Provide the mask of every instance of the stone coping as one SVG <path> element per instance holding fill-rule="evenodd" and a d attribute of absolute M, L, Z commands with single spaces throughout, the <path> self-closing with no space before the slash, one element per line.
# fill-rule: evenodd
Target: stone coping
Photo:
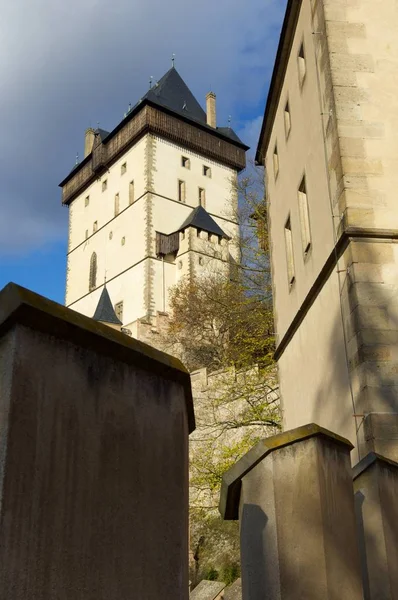
<path fill-rule="evenodd" d="M 148 345 L 66 307 L 13 283 L 10 283 L 0 291 L 0 336 L 17 324 L 23 325 L 30 328 L 67 341 L 101 354 L 161 376 L 166 379 L 180 383 L 184 387 L 189 429 L 191 433 L 195 428 L 195 420 L 191 387 L 190 374 L 179 360 Z"/>
<path fill-rule="evenodd" d="M 191 592 L 190 596 L 190 600 L 215 600 L 221 593 L 225 588 L 226 584 L 222 582 L 209 580 L 202 580 L 195 589 Z"/>
<path fill-rule="evenodd" d="M 398 463 L 379 454 L 372 452 L 370 452 L 358 463 L 353 467 L 352 471 L 353 481 L 354 481 L 365 471 L 377 463 L 381 463 L 383 466 L 394 469 L 398 469 Z"/>
<path fill-rule="evenodd" d="M 350 451 L 354 446 L 346 439 L 316 424 L 312 423 L 262 440 L 257 444 L 232 467 L 223 475 L 220 497 L 219 510 L 224 520 L 238 520 L 239 516 L 239 508 L 241 485 L 242 478 L 247 474 L 268 455 L 280 448 L 300 442 L 312 437 L 321 436 L 325 437 L 334 442 L 345 446 Z"/>

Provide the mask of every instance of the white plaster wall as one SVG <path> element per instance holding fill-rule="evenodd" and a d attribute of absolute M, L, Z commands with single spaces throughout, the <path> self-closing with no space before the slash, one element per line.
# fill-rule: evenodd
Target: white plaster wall
<path fill-rule="evenodd" d="M 145 313 L 144 300 L 145 268 L 146 260 L 112 280 L 107 283 L 107 287 L 113 306 L 123 300 L 123 324 L 128 324 L 135 320 L 138 314 L 141 318 Z M 97 289 L 70 306 L 74 310 L 90 317 L 93 316 L 103 289 L 103 285 L 100 285 Z"/>
<path fill-rule="evenodd" d="M 339 288 L 337 275 L 333 274 L 323 288 L 278 362 L 284 429 L 289 430 L 313 422 L 338 433 L 348 439 L 357 447 L 355 428 L 354 410 L 351 397 L 343 331 L 339 302 Z M 322 341 L 321 349 L 319 343 L 321 337 Z"/>
<path fill-rule="evenodd" d="M 88 239 L 68 255 L 68 264 L 69 272 L 66 302 L 67 306 L 89 293 L 89 280 L 90 260 L 93 252 L 97 253 L 97 286 L 102 285 L 105 280 L 109 281 L 143 259 L 145 255 L 145 231 L 144 227 L 145 217 L 145 205 L 142 198 L 127 208 L 116 217 L 112 219 Z M 125 243 L 121 245 L 124 237 Z"/>
<path fill-rule="evenodd" d="M 303 0 L 302 6 L 275 121 L 272 132 L 265 162 L 267 173 L 267 191 L 270 204 L 270 224 L 275 314 L 278 339 L 283 336 L 334 246 L 333 223 L 331 214 L 322 127 L 321 111 L 317 87 L 317 77 L 310 0 Z M 298 189 L 305 173 L 306 177 L 307 193 L 312 243 L 312 249 L 306 258 L 303 253 L 298 201 Z M 284 232 L 284 227 L 290 213 L 296 279 L 293 287 L 289 290 Z M 303 39 L 304 41 L 307 70 L 305 81 L 301 89 L 299 81 L 297 57 Z M 291 121 L 291 129 L 287 140 L 285 134 L 284 113 L 287 100 L 289 102 Z M 279 159 L 279 173 L 275 180 L 273 165 L 273 157 L 275 145 L 277 143 Z"/>
<path fill-rule="evenodd" d="M 211 214 L 231 218 L 236 200 L 232 188 L 231 180 L 235 174 L 234 170 L 191 151 L 184 149 L 166 140 L 156 138 L 155 162 L 156 168 L 153 176 L 154 190 L 157 194 L 173 199 L 178 200 L 178 180 L 186 181 L 186 204 L 195 209 L 199 204 L 199 187 L 206 190 L 206 210 Z M 190 159 L 190 169 L 182 167 L 181 159 L 183 155 Z M 203 164 L 211 168 L 211 178 L 203 176 Z"/>
<path fill-rule="evenodd" d="M 69 208 L 70 227 L 71 231 L 69 245 L 69 250 L 73 249 L 85 240 L 85 233 L 88 228 L 89 236 L 93 234 L 93 224 L 96 220 L 100 229 L 114 217 L 114 202 L 115 194 L 119 192 L 120 212 L 129 205 L 129 183 L 134 179 L 135 195 L 136 200 L 143 195 L 145 188 L 145 136 L 133 147 L 111 166 L 107 172 L 94 182 L 79 196 L 73 201 Z M 121 166 L 125 161 L 127 165 L 127 172 L 121 176 Z M 108 184 L 106 191 L 102 192 L 102 182 L 106 179 Z M 85 199 L 89 195 L 89 205 L 85 208 Z"/>

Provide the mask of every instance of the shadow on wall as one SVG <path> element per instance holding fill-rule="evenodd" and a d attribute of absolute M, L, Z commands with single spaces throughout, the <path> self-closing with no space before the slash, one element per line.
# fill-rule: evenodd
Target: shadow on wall
<path fill-rule="evenodd" d="M 251 556 L 255 555 L 255 563 L 253 560 L 247 567 L 246 576 L 242 581 L 242 598 L 252 598 L 251 589 L 254 585 L 254 589 L 266 589 L 265 572 L 263 567 L 265 563 L 265 552 L 267 547 L 266 540 L 266 529 L 268 518 L 264 512 L 258 505 L 250 504 L 244 504 L 241 519 L 241 529 L 240 536 L 241 544 L 241 557 L 249 554 Z M 244 544 L 250 546 L 250 548 L 242 548 Z"/>

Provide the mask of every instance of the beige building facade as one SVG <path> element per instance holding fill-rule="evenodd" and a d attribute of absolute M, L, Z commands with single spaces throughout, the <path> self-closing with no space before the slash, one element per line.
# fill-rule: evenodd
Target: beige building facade
<path fill-rule="evenodd" d="M 237 207 L 236 177 L 244 167 L 246 147 L 229 127 L 216 127 L 216 95 L 209 93 L 205 112 L 193 96 L 176 70 L 172 68 L 125 116 L 122 122 L 111 132 L 90 129 L 86 131 L 84 160 L 62 181 L 63 203 L 69 206 L 69 235 L 67 265 L 66 306 L 89 316 L 94 316 L 105 283 L 121 326 L 139 337 L 139 321 L 155 322 L 159 314 L 169 310 L 169 290 L 183 277 L 218 272 L 228 275 L 231 263 L 237 260 L 236 247 L 229 241 L 239 235 L 236 213 Z"/>
<path fill-rule="evenodd" d="M 278 362 L 285 427 L 289 429 L 314 421 L 348 438 L 356 447 L 355 461 L 371 450 L 398 459 L 398 210 L 395 199 L 398 180 L 398 78 L 398 6 L 394 0 L 289 0 L 257 152 L 257 163 L 265 165 L 273 279 Z"/>

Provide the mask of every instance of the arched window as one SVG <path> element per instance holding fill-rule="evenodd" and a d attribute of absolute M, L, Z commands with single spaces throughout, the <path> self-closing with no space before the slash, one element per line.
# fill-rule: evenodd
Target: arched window
<path fill-rule="evenodd" d="M 97 266 L 97 256 L 95 252 L 93 252 L 91 256 L 90 262 L 89 281 L 89 291 L 91 291 L 96 288 Z"/>

